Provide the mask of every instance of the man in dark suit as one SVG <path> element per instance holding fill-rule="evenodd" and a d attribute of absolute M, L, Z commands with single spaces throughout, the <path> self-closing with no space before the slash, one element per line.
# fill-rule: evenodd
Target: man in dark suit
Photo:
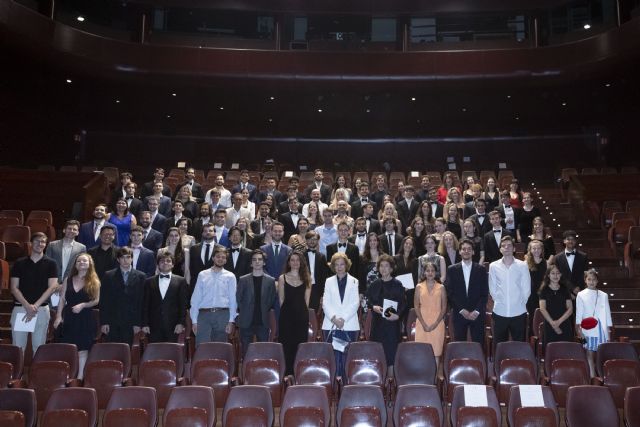
<path fill-rule="evenodd" d="M 383 202 L 385 195 L 391 194 L 386 185 L 385 181 L 386 179 L 384 174 L 378 174 L 375 178 L 375 190 L 370 194 L 370 198 L 374 205 L 374 216 L 377 215 L 379 209 L 383 208 Z"/>
<path fill-rule="evenodd" d="M 155 255 L 153 251 L 144 247 L 142 243 L 144 232 L 142 226 L 133 226 L 130 233 L 131 248 L 133 252 L 133 269 L 144 272 L 148 278 L 154 275 L 156 270 L 156 266 Z"/>
<path fill-rule="evenodd" d="M 389 217 L 384 220 L 383 224 L 385 232 L 378 236 L 383 251 L 391 256 L 395 256 L 399 252 L 402 242 L 402 238 L 395 231 L 396 222 L 394 218 Z"/>
<path fill-rule="evenodd" d="M 289 200 L 294 199 L 300 200 L 297 196 L 297 188 L 294 186 L 288 186 L 287 193 L 283 195 L 283 200 L 278 205 L 278 211 L 280 215 L 284 213 L 289 212 L 290 208 L 289 207 Z"/>
<path fill-rule="evenodd" d="M 374 202 L 370 201 L 363 204 L 363 213 L 362 217 L 365 219 L 366 229 L 367 234 L 372 232 L 379 235 L 382 231 L 380 220 L 374 218 L 375 206 Z"/>
<path fill-rule="evenodd" d="M 183 202 L 179 200 L 175 200 L 172 205 L 174 216 L 168 217 L 165 223 L 165 227 L 164 234 L 166 235 L 169 228 L 174 227 L 178 227 L 178 221 L 184 218 L 184 219 L 188 220 L 188 229 L 187 234 L 192 234 L 192 220 L 183 214 L 184 210 L 184 206 Z"/>
<path fill-rule="evenodd" d="M 96 273 L 101 281 L 102 281 L 107 271 L 111 270 L 117 267 L 117 252 L 119 248 L 112 243 L 117 239 L 116 228 L 113 224 L 107 223 L 100 230 L 98 245 L 86 251 L 92 258 L 94 262 L 94 266 Z"/>
<path fill-rule="evenodd" d="M 429 190 L 431 186 L 430 181 L 430 179 L 428 175 L 423 175 L 421 178 L 421 185 L 420 189 L 416 193 L 416 197 L 420 204 L 420 202 L 430 199 L 429 198 Z"/>
<path fill-rule="evenodd" d="M 212 256 L 213 256 L 215 243 L 214 242 L 215 232 L 213 224 L 209 223 L 204 225 L 203 224 L 201 242 L 191 247 L 189 251 L 190 255 L 189 264 L 189 276 L 187 278 L 192 290 L 195 285 L 199 273 L 204 270 L 212 267 L 213 263 Z"/>
<path fill-rule="evenodd" d="M 367 239 L 366 222 L 363 217 L 360 217 L 355 220 L 354 225 L 354 232 L 348 239 L 350 243 L 352 243 L 358 247 L 359 253 L 361 256 L 364 252 Z"/>
<path fill-rule="evenodd" d="M 166 217 L 158 211 L 159 202 L 156 197 L 148 197 L 146 201 L 147 203 L 148 210 L 150 213 L 150 218 L 151 226 L 154 230 L 164 233 L 165 229 Z"/>
<path fill-rule="evenodd" d="M 130 214 L 131 213 L 137 218 L 139 218 L 139 214 L 143 209 L 143 202 L 136 196 L 135 192 L 137 187 L 135 183 L 129 182 L 125 187 L 126 194 L 125 199 L 127 203 Z M 118 200 L 116 199 L 114 202 Z"/>
<path fill-rule="evenodd" d="M 149 335 L 149 342 L 177 342 L 179 334 L 185 330 L 186 320 L 186 313 L 188 306 L 188 289 L 186 281 L 183 277 L 172 274 L 174 259 L 172 254 L 168 252 L 158 254 L 157 261 L 159 274 L 145 279 L 144 288 L 142 331 Z"/>
<path fill-rule="evenodd" d="M 131 345 L 135 334 L 139 332 L 143 324 L 142 314 L 143 308 L 145 274 L 132 268 L 133 253 L 131 249 L 127 247 L 118 248 L 117 257 L 118 267 L 105 273 L 100 292 L 100 318 L 102 332 L 107 335 L 107 342 L 123 342 Z"/>
<path fill-rule="evenodd" d="M 431 207 L 432 217 L 437 218 L 443 217 L 444 210 L 444 206 L 438 202 L 438 187 L 433 186 L 429 188 L 428 197 L 429 206 Z"/>
<path fill-rule="evenodd" d="M 99 245 L 99 236 L 101 228 L 106 224 L 106 218 L 107 206 L 104 204 L 98 204 L 94 209 L 93 216 L 93 220 L 85 223 L 81 224 L 77 241 L 83 244 L 88 250 Z"/>
<path fill-rule="evenodd" d="M 246 188 L 249 193 L 249 200 L 255 203 L 257 196 L 257 187 L 249 182 L 249 178 L 250 178 L 248 170 L 242 170 L 240 173 L 240 177 L 239 181 L 231 190 L 232 195 L 236 193 L 241 191 Z"/>
<path fill-rule="evenodd" d="M 264 273 L 265 253 L 260 250 L 254 250 L 251 254 L 251 273 L 242 276 L 238 282 L 236 294 L 237 305 L 239 313 L 236 322 L 239 329 L 243 355 L 245 354 L 249 345 L 255 336 L 257 342 L 266 342 L 269 337 L 269 310 L 277 304 L 276 300 L 277 296 L 275 279 Z"/>
<path fill-rule="evenodd" d="M 476 229 L 476 235 L 482 237 L 488 232 L 492 230 L 492 226 L 490 222 L 489 218 L 486 212 L 486 200 L 479 198 L 474 201 L 475 213 L 469 216 L 469 219 L 473 222 Z"/>
<path fill-rule="evenodd" d="M 350 230 L 349 225 L 345 222 L 340 222 L 337 227 L 338 235 L 338 241 L 335 243 L 327 245 L 326 249 L 327 253 L 327 259 L 331 259 L 333 255 L 337 252 L 345 253 L 351 262 L 351 266 L 348 272 L 354 277 L 358 277 L 359 267 L 359 259 L 360 259 L 358 246 L 348 241 Z"/>
<path fill-rule="evenodd" d="M 279 215 L 279 221 L 283 224 L 284 228 L 284 234 L 283 241 L 288 241 L 290 237 L 294 234 L 296 234 L 296 230 L 298 221 L 302 216 L 300 212 L 301 207 L 298 202 L 297 199 L 293 198 L 288 201 L 288 205 L 289 207 L 288 212 Z"/>
<path fill-rule="evenodd" d="M 563 234 L 563 243 L 566 248 L 555 256 L 555 263 L 562 275 L 562 277 L 570 282 L 570 288 L 573 294 L 573 299 L 581 289 L 585 289 L 584 273 L 589 267 L 589 262 L 587 254 L 581 251 L 577 250 L 577 235 L 575 231 L 571 230 L 566 230 Z"/>
<path fill-rule="evenodd" d="M 142 228 L 143 232 L 143 236 L 142 245 L 155 253 L 163 246 L 163 234 L 156 230 L 151 227 L 151 213 L 148 211 L 142 211 L 139 219 L 139 223 Z"/>
<path fill-rule="evenodd" d="M 356 197 L 354 201 L 351 204 L 351 212 L 350 216 L 353 218 L 357 218 L 363 216 L 364 210 L 364 205 L 367 203 L 371 204 L 375 211 L 375 202 L 369 198 L 369 185 L 366 181 L 362 181 L 359 186 L 358 191 L 359 197 Z"/>
<path fill-rule="evenodd" d="M 145 183 L 141 191 L 141 195 L 142 199 L 153 194 L 154 192 L 154 184 L 159 182 L 163 185 L 162 194 L 170 198 L 171 196 L 171 189 L 167 184 L 163 182 L 165 176 L 165 172 L 163 168 L 156 168 L 154 172 L 154 179 L 151 181 Z"/>
<path fill-rule="evenodd" d="M 483 240 L 485 253 L 485 257 L 484 261 L 490 263 L 502 258 L 502 254 L 500 251 L 500 242 L 503 237 L 508 236 L 514 237 L 509 231 L 502 227 L 501 222 L 502 219 L 499 212 L 495 211 L 489 212 L 489 219 L 492 229 L 483 235 Z"/>
<path fill-rule="evenodd" d="M 325 282 L 330 273 L 326 257 L 321 253 L 319 251 L 319 235 L 314 231 L 308 231 L 305 236 L 307 246 L 306 259 L 310 272 L 312 285 L 309 300 L 309 308 L 313 308 L 317 314 L 320 307 L 320 301 L 324 293 Z"/>
<path fill-rule="evenodd" d="M 119 175 L 120 182 L 111 194 L 111 199 L 110 197 L 111 204 L 115 206 L 115 201 L 122 197 L 127 197 L 126 186 L 133 181 L 133 176 L 130 172 L 124 171 Z"/>
<path fill-rule="evenodd" d="M 407 228 L 411 223 L 411 222 L 416 215 L 419 205 L 418 201 L 414 197 L 415 192 L 412 185 L 406 185 L 404 188 L 404 199 L 399 202 L 397 206 L 398 215 L 400 220 L 402 224 L 402 232 L 404 233 Z"/>
<path fill-rule="evenodd" d="M 445 285 L 452 310 L 455 341 L 467 341 L 467 331 L 469 329 L 472 341 L 484 344 L 485 314 L 489 291 L 487 271 L 484 267 L 472 261 L 473 253 L 473 242 L 465 238 L 460 245 L 460 253 L 462 261 L 448 267 L 445 281 Z"/>
<path fill-rule="evenodd" d="M 224 269 L 235 274 L 237 280 L 251 271 L 251 257 L 252 251 L 242 247 L 243 237 L 243 231 L 235 226 L 230 229 L 228 234 L 231 246 Z"/>
<path fill-rule="evenodd" d="M 257 202 L 258 204 L 265 201 L 268 195 L 271 195 L 273 198 L 273 202 L 277 204 L 279 200 L 281 200 L 282 196 L 281 192 L 276 189 L 276 180 L 273 178 L 268 178 L 266 181 L 266 189 L 259 193 Z"/>
<path fill-rule="evenodd" d="M 260 249 L 267 254 L 265 270 L 267 274 L 277 279 L 284 270 L 285 264 L 288 257 L 291 252 L 291 248 L 283 243 L 282 239 L 284 235 L 284 228 L 282 224 L 278 222 L 274 222 L 272 226 L 272 244 L 263 245 Z"/>
<path fill-rule="evenodd" d="M 330 204 L 331 191 L 331 187 L 323 182 L 324 175 L 322 169 L 315 169 L 314 172 L 314 180 L 305 190 L 305 195 L 309 200 L 311 197 L 311 191 L 314 189 L 319 189 L 321 194 L 321 201 L 326 204 Z"/>
<path fill-rule="evenodd" d="M 264 219 L 269 216 L 270 207 L 266 202 L 262 202 L 259 206 L 257 215 L 255 220 L 251 221 L 250 227 L 254 235 L 259 235 L 264 233 Z"/>
<path fill-rule="evenodd" d="M 500 193 L 500 204 L 495 210 L 499 212 L 503 221 L 503 226 L 510 232 L 512 236 L 516 237 L 516 231 L 518 228 L 520 220 L 520 216 L 522 212 L 522 208 L 515 208 L 510 205 L 510 192 L 506 190 Z"/>
<path fill-rule="evenodd" d="M 201 203 L 204 199 L 204 192 L 201 185 L 195 181 L 195 169 L 190 167 L 185 170 L 185 182 L 184 182 L 176 187 L 176 194 L 180 194 L 181 187 L 188 186 L 191 190 L 192 197 L 196 198 L 198 203 Z"/>

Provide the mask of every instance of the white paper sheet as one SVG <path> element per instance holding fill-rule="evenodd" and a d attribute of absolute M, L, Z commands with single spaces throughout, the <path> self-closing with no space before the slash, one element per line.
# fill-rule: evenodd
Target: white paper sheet
<path fill-rule="evenodd" d="M 539 385 L 519 385 L 519 388 L 521 404 L 524 407 L 544 407 L 544 400 L 542 391 L 542 387 Z"/>
<path fill-rule="evenodd" d="M 26 310 L 22 308 L 17 312 L 13 330 L 17 332 L 34 332 L 37 318 L 37 313 L 29 322 L 25 322 L 24 319 L 26 314 Z"/>
<path fill-rule="evenodd" d="M 383 313 L 388 309 L 386 308 L 392 307 L 397 311 L 398 306 L 398 302 L 392 300 L 384 299 L 383 302 Z"/>
<path fill-rule="evenodd" d="M 400 281 L 403 287 L 407 289 L 413 289 L 415 288 L 415 284 L 413 279 L 413 275 L 410 273 L 406 273 L 408 274 L 404 274 L 397 276 L 396 275 L 396 279 Z"/>
<path fill-rule="evenodd" d="M 50 298 L 52 307 L 58 307 L 60 299 L 59 293 L 57 292 L 56 292 L 52 294 Z"/>
<path fill-rule="evenodd" d="M 487 394 L 485 385 L 464 385 L 464 390 L 465 406 L 482 407 L 487 407 L 488 403 Z"/>

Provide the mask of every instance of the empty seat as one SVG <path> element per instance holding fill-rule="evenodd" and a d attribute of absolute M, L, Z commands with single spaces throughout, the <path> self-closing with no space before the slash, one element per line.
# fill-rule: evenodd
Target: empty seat
<path fill-rule="evenodd" d="M 476 342 L 449 342 L 445 348 L 443 364 L 445 384 L 444 396 L 447 403 L 452 401 L 454 388 L 459 385 L 471 384 L 480 385 L 485 384 L 486 380 L 486 363 L 481 345 Z"/>
<path fill-rule="evenodd" d="M 565 407 L 567 389 L 572 386 L 589 384 L 590 381 L 588 364 L 584 350 L 581 344 L 573 342 L 552 342 L 546 345 L 544 365 L 546 377 L 543 382 L 550 386 L 554 394 L 555 399 L 560 407 Z"/>
<path fill-rule="evenodd" d="M 588 385 L 581 385 L 568 388 L 566 403 L 566 421 L 567 427 L 586 427 L 617 426 L 619 423 L 618 413 L 614 402 L 608 388 Z"/>
<path fill-rule="evenodd" d="M 525 342 L 508 341 L 497 344 L 494 359 L 495 384 L 499 402 L 502 404 L 507 404 L 509 398 L 509 394 L 512 386 L 521 384 L 528 385 L 538 384 L 537 361 L 529 344 Z"/>
<path fill-rule="evenodd" d="M 191 363 L 191 384 L 211 387 L 214 391 L 215 401 L 216 407 L 224 407 L 232 384 L 235 373 L 235 357 L 232 343 L 207 342 L 199 345 L 196 350 Z"/>
<path fill-rule="evenodd" d="M 295 385 L 289 387 L 286 392 L 281 407 L 279 416 L 280 426 L 285 427 L 310 426 L 329 426 L 331 415 L 329 402 L 324 387 L 312 385 Z"/>
<path fill-rule="evenodd" d="M 0 410 L 0 425 L 4 427 L 24 427 L 26 422 L 24 414 L 18 411 Z"/>
<path fill-rule="evenodd" d="M 336 366 L 333 347 L 330 343 L 322 342 L 299 343 L 294 364 L 294 377 L 296 385 L 312 385 L 321 386 L 325 389 L 328 399 L 334 394 Z"/>
<path fill-rule="evenodd" d="M 335 421 L 337 427 L 360 426 L 386 426 L 387 422 L 387 415 L 385 401 L 380 387 L 373 385 L 346 385 L 343 390 L 337 408 Z"/>
<path fill-rule="evenodd" d="M 7 344 L 0 344 L 0 388 L 4 388 L 11 382 L 15 380 L 19 380 L 22 378 L 24 359 L 22 349 L 18 346 Z"/>
<path fill-rule="evenodd" d="M 97 400 L 97 396 L 95 390 L 91 388 L 73 387 L 54 390 L 50 397 L 43 414 L 43 427 L 53 427 L 58 426 L 73 427 L 96 426 L 98 417 Z"/>
<path fill-rule="evenodd" d="M 407 341 L 415 341 L 415 336 L 417 316 L 415 308 L 411 308 L 408 313 L 405 324 L 405 335 Z"/>
<path fill-rule="evenodd" d="M 36 395 L 33 389 L 0 389 L 0 411 L 16 411 L 22 413 L 25 421 L 23 425 L 26 427 L 32 427 L 37 424 L 37 418 Z"/>
<path fill-rule="evenodd" d="M 29 373 L 29 388 L 35 389 L 37 400 L 38 410 L 44 410 L 51 393 L 56 389 L 73 384 L 72 380 L 77 377 L 78 369 L 78 355 L 76 346 L 73 344 L 57 343 L 50 343 L 39 346 L 32 360 Z"/>
<path fill-rule="evenodd" d="M 626 427 L 640 427 L 640 411 L 637 410 L 640 406 L 640 386 L 635 387 L 630 387 L 626 390 L 625 394 L 624 403 L 624 419 Z"/>
<path fill-rule="evenodd" d="M 600 174 L 600 172 L 597 168 L 587 167 L 582 169 L 582 175 L 595 175 Z"/>
<path fill-rule="evenodd" d="M 489 386 L 484 386 L 486 392 L 487 408 L 493 412 L 494 417 L 491 417 L 486 410 L 474 411 L 470 411 L 466 415 L 464 410 L 462 411 L 464 426 L 485 426 L 489 427 L 492 425 L 501 426 L 501 412 L 499 403 L 493 387 Z M 460 414 L 459 409 L 464 407 L 468 407 L 465 401 L 465 386 L 460 386 L 455 388 L 451 403 L 451 424 L 454 426 L 459 426 L 458 422 L 458 418 Z M 483 420 L 473 423 L 474 418 Z"/>
<path fill-rule="evenodd" d="M 33 219 L 43 219 L 47 221 L 49 225 L 54 225 L 53 223 L 53 219 L 52 212 L 48 210 L 31 210 L 26 219 L 26 222 Z"/>
<path fill-rule="evenodd" d="M 422 426 L 429 427 L 443 427 L 445 418 L 441 400 L 437 387 L 433 385 L 406 384 L 398 387 L 393 410 L 393 422 L 396 427 Z"/>
<path fill-rule="evenodd" d="M 166 404 L 172 388 L 183 383 L 184 361 L 184 346 L 177 343 L 149 343 L 145 349 L 139 367 L 138 384 L 142 386 L 148 386 L 156 388 L 159 407 L 164 408 Z"/>
<path fill-rule="evenodd" d="M 601 383 L 609 388 L 617 408 L 623 408 L 625 391 L 629 387 L 640 386 L 640 364 L 636 350 L 633 344 L 624 342 L 610 342 L 599 345 L 596 355 L 596 371 L 599 377 L 595 380 Z"/>
<path fill-rule="evenodd" d="M 56 234 L 55 229 L 49 222 L 49 221 L 43 218 L 28 218 L 25 223 L 25 226 L 27 226 L 31 229 L 31 233 L 39 232 L 44 233 L 49 241 L 55 240 Z"/>
<path fill-rule="evenodd" d="M 157 402 L 155 389 L 151 387 L 133 386 L 114 389 L 110 399 L 105 410 L 103 420 L 103 427 L 155 427 L 157 423 Z"/>
<path fill-rule="evenodd" d="M 274 414 L 270 391 L 267 387 L 258 385 L 244 385 L 233 387 L 230 392 L 223 411 L 223 426 L 238 426 L 269 427 L 273 426 Z"/>
<path fill-rule="evenodd" d="M 621 173 L 624 174 L 634 174 L 638 173 L 638 168 L 635 166 L 625 166 L 621 167 Z"/>
<path fill-rule="evenodd" d="M 216 410 L 213 390 L 209 387 L 192 385 L 188 386 L 177 387 L 172 390 L 165 409 L 163 419 L 163 427 L 179 427 L 183 426 L 200 427 L 213 427 L 216 422 Z"/>
<path fill-rule="evenodd" d="M 280 406 L 284 389 L 285 362 L 282 344 L 273 342 L 254 342 L 249 345 L 246 355 L 243 361 L 243 384 L 252 385 L 262 385 L 269 388 L 273 405 Z"/>
<path fill-rule="evenodd" d="M 628 218 L 624 219 L 618 219 L 614 221 L 612 226 L 609 230 L 608 235 L 608 239 L 610 247 L 615 253 L 617 245 L 624 245 L 628 242 L 629 236 L 629 232 L 632 227 L 636 226 L 636 220 L 632 218 Z M 628 214 L 630 216 L 631 214 L 625 212 L 624 214 Z"/>
<path fill-rule="evenodd" d="M 378 342 L 365 341 L 353 342 L 349 344 L 345 364 L 345 375 L 344 384 L 349 385 L 373 385 L 378 386 L 383 391 L 386 386 L 386 379 L 387 363 L 382 344 Z"/>
<path fill-rule="evenodd" d="M 97 394 L 99 410 L 105 408 L 114 389 L 122 386 L 129 381 L 129 377 L 131 369 L 131 356 L 128 344 L 124 343 L 96 343 L 92 347 L 88 355 L 84 370 L 84 386 L 94 388 Z"/>
<path fill-rule="evenodd" d="M 409 384 L 416 384 L 431 385 L 435 384 L 437 368 L 434 353 L 431 345 L 427 343 L 415 342 L 405 342 L 399 344 L 397 350 L 394 366 L 394 377 L 395 385 L 398 386 Z"/>
<path fill-rule="evenodd" d="M 22 225 L 24 222 L 24 214 L 22 210 L 18 210 L 2 209 L 4 210 L 0 210 L 0 218 L 13 218 L 17 219 L 18 223 L 18 225 Z"/>
<path fill-rule="evenodd" d="M 494 411 L 492 408 L 486 407 L 462 406 L 457 411 L 456 427 L 475 427 L 479 426 L 486 427 L 498 427 L 500 424 L 497 419 Z"/>
<path fill-rule="evenodd" d="M 29 253 L 29 249 L 31 234 L 30 228 L 28 226 L 16 225 L 9 225 L 4 228 L 1 239 L 5 244 L 5 252 L 6 260 L 10 262 L 14 261 L 21 257 L 25 256 Z"/>
<path fill-rule="evenodd" d="M 544 406 L 539 408 L 544 408 L 552 411 L 554 418 L 554 422 L 550 424 L 548 422 L 544 424 L 528 424 L 527 421 L 530 418 L 544 422 L 548 419 L 548 415 L 543 413 L 544 411 L 533 411 L 533 414 L 529 413 L 529 409 L 533 408 L 540 409 L 537 407 L 528 406 L 524 408 L 521 398 L 519 386 L 512 386 L 509 398 L 509 402 L 507 406 L 507 416 L 508 424 L 513 427 L 517 425 L 522 427 L 526 426 L 555 427 L 559 425 L 559 415 L 558 410 L 552 390 L 546 386 L 539 386 L 542 394 Z M 528 409 L 517 417 L 515 416 L 521 409 Z M 522 418 L 519 422 L 515 419 Z"/>

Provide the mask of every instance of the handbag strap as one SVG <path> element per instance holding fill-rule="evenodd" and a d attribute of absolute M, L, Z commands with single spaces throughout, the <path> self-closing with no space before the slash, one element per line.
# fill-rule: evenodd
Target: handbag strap
<path fill-rule="evenodd" d="M 595 314 L 597 306 L 598 299 L 599 295 L 599 292 L 596 288 L 596 299 L 594 304 L 594 308 L 593 312 L 592 317 L 595 317 Z"/>

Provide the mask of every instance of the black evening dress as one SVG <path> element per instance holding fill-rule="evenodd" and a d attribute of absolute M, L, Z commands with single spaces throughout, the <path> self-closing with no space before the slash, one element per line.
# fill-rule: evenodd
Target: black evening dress
<path fill-rule="evenodd" d="M 298 345 L 308 341 L 308 327 L 309 319 L 308 310 L 305 299 L 305 285 L 293 286 L 287 283 L 285 278 L 284 285 L 285 298 L 281 308 L 279 322 L 279 335 L 278 340 L 282 344 L 285 357 L 287 375 L 293 374 L 293 367 Z"/>
<path fill-rule="evenodd" d="M 92 298 L 89 296 L 84 287 L 77 292 L 74 290 L 72 276 L 67 279 L 67 287 L 65 295 L 66 304 L 63 310 L 62 336 L 59 338 L 59 342 L 76 344 L 78 351 L 90 350 L 93 344 L 97 331 L 96 323 L 93 318 L 92 313 L 92 308 L 85 308 L 78 313 L 74 313 L 72 309 L 75 305 L 92 301 Z"/>
<path fill-rule="evenodd" d="M 547 285 L 540 294 L 540 300 L 545 300 L 546 304 L 546 308 L 551 318 L 555 320 L 561 317 L 567 309 L 566 301 L 571 299 L 569 291 L 566 287 L 562 286 L 556 291 L 552 290 Z M 553 329 L 548 322 L 545 321 L 544 340 L 544 345 L 550 342 L 563 341 L 573 341 L 572 318 L 574 316 L 569 316 L 560 326 L 561 334 L 557 334 Z"/>

